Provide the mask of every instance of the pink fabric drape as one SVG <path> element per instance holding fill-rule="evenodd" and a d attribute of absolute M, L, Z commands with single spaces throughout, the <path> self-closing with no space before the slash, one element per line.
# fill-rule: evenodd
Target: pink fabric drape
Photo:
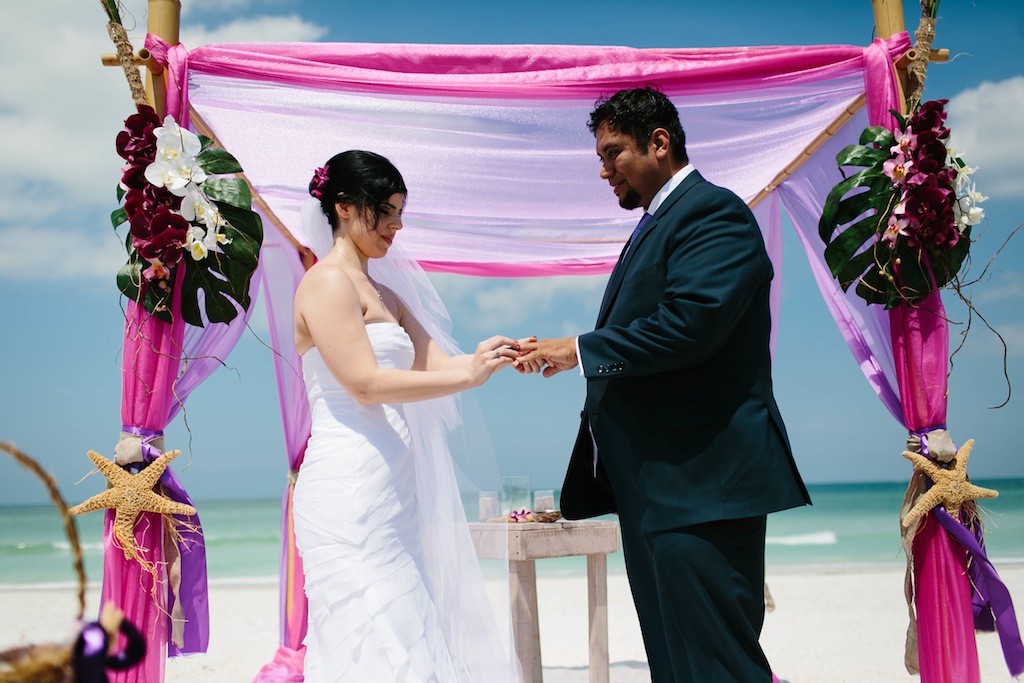
<path fill-rule="evenodd" d="M 144 662 L 128 671 L 110 673 L 112 680 L 121 683 L 158 683 L 164 679 L 165 656 L 206 652 L 209 640 L 209 625 L 205 549 L 198 515 L 183 521 L 195 528 L 178 528 L 182 540 L 172 541 L 166 533 L 162 516 L 146 512 L 135 521 L 135 536 L 143 562 L 157 569 L 152 575 L 137 560 L 127 560 L 112 538 L 113 511 L 109 511 L 105 518 L 103 583 L 101 604 L 112 601 L 146 638 L 147 646 Z M 183 406 L 188 394 L 211 374 L 233 348 L 247 324 L 249 312 L 240 310 L 232 323 L 193 328 L 182 321 L 180 311 L 184 263 L 180 264 L 171 301 L 171 323 L 157 318 L 133 301 L 127 301 L 122 366 L 122 430 L 142 435 L 144 440 L 160 434 Z M 187 66 L 187 52 L 183 48 L 170 50 L 173 62 L 169 67 L 171 91 L 186 98 L 170 96 L 173 116 L 187 109 L 187 95 L 183 85 Z M 159 479 L 166 497 L 192 506 L 191 500 L 170 466 Z M 132 467 L 141 468 L 159 454 L 151 446 L 143 445 L 144 462 Z M 167 563 L 176 554 L 180 559 L 176 572 L 168 572 Z M 177 638 L 170 617 L 176 606 L 178 611 Z M 250 288 L 254 299 L 257 295 L 257 287 Z"/>
<path fill-rule="evenodd" d="M 300 467 L 310 432 L 310 415 L 301 370 L 300 359 L 294 348 L 292 299 L 298 283 L 305 271 L 295 248 L 274 228 L 268 228 L 262 248 L 260 273 L 267 308 L 271 345 L 275 352 L 273 359 L 278 388 L 278 400 L 282 418 L 289 475 L 282 499 L 282 542 L 279 584 L 280 633 L 278 649 L 271 662 L 263 666 L 255 678 L 255 683 L 296 683 L 302 680 L 304 647 L 302 643 L 307 627 L 307 610 L 301 559 L 295 546 L 292 518 L 292 497 L 294 489 L 294 475 Z"/>
<path fill-rule="evenodd" d="M 923 683 L 978 683 L 980 679 L 970 587 L 966 569 L 966 551 L 940 530 L 932 512 L 929 517 L 928 531 L 915 537 L 913 547 L 920 675 Z M 948 330 L 940 294 L 936 291 L 916 306 L 901 305 L 889 311 L 890 331 L 904 425 L 911 433 L 945 425 L 947 400 Z M 894 129 L 896 122 L 889 110 L 901 111 L 899 96 L 893 80 L 884 102 L 873 107 L 869 102 L 869 123 Z M 869 49 L 869 58 L 882 62 L 881 49 Z M 880 67 L 868 72 L 878 74 L 882 72 Z"/>
<path fill-rule="evenodd" d="M 864 69 L 865 49 L 845 45 L 744 47 L 709 49 L 653 49 L 552 45 L 441 45 L 253 43 L 201 46 L 189 52 L 190 72 L 316 88 L 350 88 L 365 92 L 430 96 L 499 97 L 513 99 L 590 99 L 641 83 L 655 83 L 666 92 L 722 93 L 830 79 L 842 73 L 859 73 Z M 910 46 L 905 32 L 881 42 L 890 52 L 889 64 Z"/>
<path fill-rule="evenodd" d="M 156 581 L 138 562 L 125 560 L 120 549 L 112 544 L 112 511 L 105 518 L 104 569 L 101 605 L 112 599 L 136 627 L 147 637 L 147 654 L 142 664 L 128 671 L 109 674 L 116 683 L 158 683 L 163 680 L 165 656 L 205 652 L 209 642 L 209 625 L 205 549 L 198 515 L 186 521 L 199 527 L 196 532 L 182 531 L 185 540 L 176 545 L 181 558 L 180 584 L 171 586 L 161 564 L 167 560 L 163 520 L 158 514 L 141 514 L 134 529 L 143 558 L 161 568 Z M 196 328 L 181 323 L 178 290 L 172 305 L 173 324 L 158 319 L 130 300 L 127 304 L 122 366 L 122 422 L 124 427 L 160 434 L 181 409 L 190 392 L 209 376 L 229 354 L 245 328 L 251 312 L 243 311 L 230 323 Z M 169 641 L 172 589 L 177 589 L 184 620 L 181 645 Z M 169 465 L 159 481 L 173 500 L 193 505 Z M 253 286 L 250 293 L 256 298 L 259 287 Z M 183 371 L 182 360 L 189 359 Z"/>
<path fill-rule="evenodd" d="M 980 669 L 974 632 L 974 619 L 967 565 L 967 551 L 941 528 L 932 511 L 913 540 L 915 603 L 917 615 L 919 668 L 922 683 L 980 683 Z M 906 428 L 917 433 L 946 425 L 948 348 L 948 327 L 939 292 L 935 292 L 915 306 L 901 305 L 889 311 L 894 355 Z"/>
<path fill-rule="evenodd" d="M 164 556 L 164 523 L 161 515 L 150 513 L 141 514 L 135 525 L 136 542 L 142 558 L 157 569 L 157 577 L 145 571 L 139 562 L 126 559 L 112 539 L 113 511 L 108 511 L 105 521 L 104 548 L 104 569 L 101 605 L 111 600 L 125 613 L 125 617 L 145 636 L 147 643 L 146 656 L 140 665 L 127 671 L 112 673 L 113 680 L 119 683 L 138 683 L 163 680 L 165 656 L 164 647 L 168 640 L 169 626 L 166 575 L 163 570 Z M 174 397 L 172 388 L 177 377 L 182 355 L 183 326 L 170 324 L 151 315 L 144 308 L 128 301 L 123 349 L 121 420 L 123 425 L 159 432 L 165 427 Z M 178 311 L 176 295 L 173 308 Z"/>
<path fill-rule="evenodd" d="M 651 83 L 665 91 L 681 109 L 690 139 L 690 154 L 705 176 L 750 199 L 866 89 L 870 106 L 883 110 L 890 106 L 891 76 L 872 77 L 875 62 L 888 64 L 910 46 L 905 33 L 865 48 L 849 46 L 730 48 L 710 50 L 641 50 L 621 47 L 296 44 L 205 45 L 188 52 L 189 90 L 173 94 L 187 99 L 245 167 L 247 175 L 284 225 L 295 225 L 309 175 L 331 149 L 365 148 L 385 154 L 402 169 L 413 192 L 402 241 L 427 270 L 502 277 L 608 272 L 636 219 L 618 208 L 596 180 L 592 137 L 583 124 L 594 99 L 621 86 Z"/>

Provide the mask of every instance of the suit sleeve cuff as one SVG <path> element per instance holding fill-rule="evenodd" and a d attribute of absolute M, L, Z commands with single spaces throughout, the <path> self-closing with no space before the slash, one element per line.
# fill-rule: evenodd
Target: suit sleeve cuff
<path fill-rule="evenodd" d="M 579 368 L 581 376 L 585 376 L 585 372 L 580 347 L 579 337 L 577 335 L 574 340 L 575 349 Z"/>

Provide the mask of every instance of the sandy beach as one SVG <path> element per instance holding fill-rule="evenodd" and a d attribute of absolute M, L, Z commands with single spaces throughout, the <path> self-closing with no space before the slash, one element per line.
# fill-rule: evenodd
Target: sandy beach
<path fill-rule="evenodd" d="M 768 582 L 777 608 L 767 616 L 761 641 L 776 673 L 788 683 L 898 682 L 918 680 L 903 669 L 903 650 L 907 615 L 902 593 L 903 571 L 898 566 L 866 570 L 769 569 Z M 275 652 L 278 629 L 277 588 L 273 581 L 245 585 L 212 583 L 210 594 L 212 636 L 208 654 L 168 660 L 166 678 L 167 682 L 215 683 L 248 681 Z M 587 659 L 586 578 L 538 575 L 538 587 L 544 680 L 548 683 L 585 683 L 588 679 Z M 75 607 L 72 589 L 0 589 L 0 612 L 8 616 L 0 630 L 0 649 L 20 644 L 62 640 L 71 629 Z M 618 574 L 609 577 L 609 644 L 612 682 L 619 683 L 650 681 L 643 646 L 625 576 Z M 985 633 L 977 637 L 983 682 L 1010 681 L 996 634 Z M 1024 565 L 1004 565 L 997 569 L 1018 605 L 1024 607 Z M 97 613 L 99 590 L 94 587 L 88 593 L 88 615 Z"/>

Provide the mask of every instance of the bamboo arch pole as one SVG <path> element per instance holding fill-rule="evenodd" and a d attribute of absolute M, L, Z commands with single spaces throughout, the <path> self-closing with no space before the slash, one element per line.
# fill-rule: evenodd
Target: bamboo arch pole
<path fill-rule="evenodd" d="M 872 0 L 872 7 L 874 16 L 876 33 L 879 38 L 886 39 L 896 34 L 906 30 L 902 0 Z M 899 92 L 900 113 L 907 114 L 906 92 L 909 80 L 908 62 L 902 59 L 896 64 L 897 84 Z"/>
<path fill-rule="evenodd" d="M 937 536 L 930 536 L 920 542 L 936 557 L 950 556 L 946 561 L 937 560 L 925 570 L 915 561 L 913 568 L 908 564 L 904 588 L 910 620 L 905 646 L 905 664 L 907 671 L 930 683 L 949 683 L 980 680 L 969 585 L 966 572 L 951 556 L 947 545 L 937 539 L 946 539 L 945 531 L 938 527 Z M 924 80 L 924 72 L 929 61 L 948 61 L 949 50 L 931 50 L 931 40 L 934 36 L 934 18 L 926 28 L 923 14 L 922 23 L 915 35 L 916 44 L 895 63 L 901 113 L 906 114 L 920 103 Z M 902 0 L 872 0 L 877 34 L 884 39 L 906 29 L 903 15 Z M 922 600 L 920 583 L 923 574 L 942 586 L 943 595 L 930 594 Z M 917 555 L 918 538 L 909 541 L 905 536 L 904 545 L 909 557 Z M 947 618 L 943 613 L 960 609 L 966 616 L 960 620 Z M 921 672 L 922 650 L 928 662 L 927 671 Z M 921 640 L 922 623 L 931 636 L 925 640 Z M 935 666 L 934 661 L 943 661 L 943 666 Z"/>
<path fill-rule="evenodd" d="M 169 46 L 179 45 L 181 0 L 148 0 L 148 32 L 164 40 Z M 165 84 L 166 78 L 161 67 L 158 71 L 147 67 L 147 77 L 146 81 L 147 93 L 158 116 L 162 119 L 165 113 L 166 103 Z"/>
<path fill-rule="evenodd" d="M 747 205 L 753 209 L 795 172 L 866 104 L 866 96 L 862 93 L 822 131 L 808 145 L 802 152 L 781 170 L 777 174 Z M 874 15 L 876 34 L 883 39 L 905 30 L 902 0 L 871 0 Z M 902 69 L 897 68 L 900 107 L 902 112 L 906 110 L 905 95 L 905 88 L 907 80 L 907 71 L 905 63 Z"/>
<path fill-rule="evenodd" d="M 866 105 L 866 95 L 862 93 L 856 98 L 823 130 L 808 144 L 803 151 L 780 171 L 776 175 L 748 204 L 751 209 L 755 207 L 807 161 L 822 146 L 846 124 L 851 118 Z"/>
<path fill-rule="evenodd" d="M 313 265 L 315 257 L 310 249 L 299 242 L 278 217 L 252 184 L 244 173 L 235 173 L 236 177 L 242 179 L 249 187 L 253 203 L 259 208 L 262 213 L 297 251 L 304 266 L 307 270 Z M 210 138 L 221 148 L 226 149 L 218 139 L 216 135 L 195 109 L 190 107 L 190 120 L 198 132 Z"/>
<path fill-rule="evenodd" d="M 798 169 L 867 103 L 865 95 L 861 94 L 820 133 L 814 138 L 802 152 L 781 170 L 775 176 L 748 204 L 749 208 L 754 208 Z M 888 38 L 905 30 L 903 10 L 900 0 L 872 0 L 877 35 L 882 38 Z M 907 110 L 906 90 L 909 77 L 908 66 L 916 59 L 917 51 L 912 47 L 894 65 L 897 75 L 897 85 L 901 112 L 905 114 Z M 939 62 L 947 61 L 949 57 L 949 49 L 930 50 L 928 61 Z"/>

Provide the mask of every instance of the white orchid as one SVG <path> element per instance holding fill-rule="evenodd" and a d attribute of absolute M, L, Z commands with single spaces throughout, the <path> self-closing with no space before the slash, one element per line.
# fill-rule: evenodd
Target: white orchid
<path fill-rule="evenodd" d="M 192 188 L 186 194 L 180 208 L 181 215 L 191 223 L 196 222 L 203 223 L 207 229 L 214 228 L 224 220 L 207 196 L 197 188 Z"/>
<path fill-rule="evenodd" d="M 207 236 L 209 239 L 211 245 L 218 245 L 216 246 L 231 244 L 231 238 L 219 231 L 220 227 L 227 225 L 226 221 L 221 218 L 221 222 L 216 229 L 212 228 L 207 232 Z"/>
<path fill-rule="evenodd" d="M 158 157 L 155 161 L 148 165 L 144 173 L 146 180 L 157 187 L 166 187 L 174 196 L 184 197 L 191 190 L 203 182 L 207 176 L 194 157 L 183 157 L 170 162 Z"/>
<path fill-rule="evenodd" d="M 170 115 L 164 118 L 164 126 L 154 129 L 157 151 L 154 161 L 146 167 L 144 174 L 149 182 L 158 187 L 165 187 L 176 196 L 183 197 L 206 179 L 206 173 L 200 166 L 196 159 L 202 148 L 200 139 L 192 132 L 179 126 Z"/>
<path fill-rule="evenodd" d="M 209 250 L 205 242 L 206 232 L 203 228 L 194 225 L 189 228 L 186 236 L 185 247 L 189 252 L 195 261 L 203 260 L 208 255 Z"/>
<path fill-rule="evenodd" d="M 957 198 L 953 206 L 953 210 L 958 229 L 962 232 L 966 227 L 979 224 L 984 218 L 984 210 L 978 205 L 989 198 L 976 191 L 976 185 L 967 178 L 967 174 L 963 174 L 958 177 L 957 188 Z"/>
<path fill-rule="evenodd" d="M 201 152 L 201 142 L 197 135 L 186 129 L 181 128 L 169 114 L 164 120 L 164 126 L 153 129 L 156 138 L 157 156 L 171 162 L 183 157 L 195 157 Z"/>

